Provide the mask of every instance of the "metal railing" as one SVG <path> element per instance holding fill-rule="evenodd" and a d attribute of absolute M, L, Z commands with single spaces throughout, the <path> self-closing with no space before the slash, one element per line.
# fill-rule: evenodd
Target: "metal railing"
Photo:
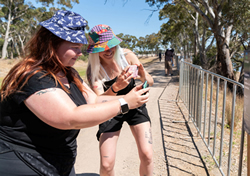
<path fill-rule="evenodd" d="M 243 122 L 240 131 L 241 133 L 234 134 L 235 114 L 235 108 L 237 108 L 236 100 L 238 100 L 238 97 L 236 93 L 237 88 L 242 91 L 244 90 L 244 85 L 222 76 L 203 69 L 199 66 L 188 63 L 181 60 L 180 63 L 179 97 L 183 102 L 188 110 L 189 114 L 189 118 L 188 120 L 193 122 L 199 134 L 220 171 L 223 176 L 227 173 L 227 176 L 230 176 L 232 164 L 232 150 L 235 143 L 240 143 L 240 154 L 236 157 L 240 159 L 235 162 L 235 155 L 233 165 L 238 164 L 238 175 L 241 176 L 242 172 L 242 162 L 244 147 L 244 138 L 245 134 Z M 240 116 L 241 120 L 243 121 L 243 107 Z M 226 122 L 231 124 L 226 126 Z M 244 103 L 242 99 L 240 101 Z M 237 137 L 237 141 L 235 141 Z M 227 170 L 227 172 L 223 171 Z"/>

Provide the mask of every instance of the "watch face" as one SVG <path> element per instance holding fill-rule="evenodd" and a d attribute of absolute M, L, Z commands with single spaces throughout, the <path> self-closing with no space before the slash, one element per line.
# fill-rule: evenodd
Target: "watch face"
<path fill-rule="evenodd" d="M 125 104 L 121 106 L 121 110 L 122 114 L 124 114 L 128 112 L 129 111 L 128 104 Z"/>

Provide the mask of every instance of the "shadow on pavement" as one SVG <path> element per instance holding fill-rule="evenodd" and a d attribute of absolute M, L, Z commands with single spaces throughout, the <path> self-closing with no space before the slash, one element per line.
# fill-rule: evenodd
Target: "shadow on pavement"
<path fill-rule="evenodd" d="M 186 109 L 183 103 L 178 100 L 178 94 L 179 82 L 178 71 L 174 69 L 174 76 L 172 76 L 170 81 L 168 82 L 158 100 L 160 118 L 162 133 L 162 138 L 168 176 L 191 175 L 209 175 L 209 172 L 196 144 L 198 139 L 191 131 L 195 132 L 195 129 L 191 129 L 192 123 L 189 123 L 187 118 L 189 113 L 184 112 Z"/>

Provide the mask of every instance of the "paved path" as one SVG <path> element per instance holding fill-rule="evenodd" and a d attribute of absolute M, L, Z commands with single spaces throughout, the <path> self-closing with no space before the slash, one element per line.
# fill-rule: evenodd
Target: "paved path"
<path fill-rule="evenodd" d="M 145 67 L 149 73 L 153 76 L 155 82 L 150 91 L 150 99 L 147 105 L 148 110 L 152 123 L 153 146 L 154 150 L 154 176 L 169 176 L 202 175 L 216 175 L 213 169 L 211 173 L 207 168 L 201 156 L 208 154 L 202 145 L 203 144 L 200 138 L 196 138 L 195 130 L 191 123 L 187 123 L 187 115 L 185 111 L 186 108 L 180 103 L 177 103 L 178 87 L 179 78 L 177 70 L 174 69 L 174 77 L 165 76 L 164 67 L 164 62 L 160 62 L 156 61 Z M 75 166 L 77 176 L 99 176 L 99 157 L 98 142 L 95 135 L 98 127 L 93 127 L 91 128 L 83 129 L 79 135 L 78 140 L 78 154 Z M 118 143 L 115 170 L 117 176 L 139 176 L 139 159 L 136 144 L 128 125 L 124 123 Z M 197 149 L 202 148 L 202 153 Z M 175 123 L 176 121 L 180 121 L 180 123 Z"/>

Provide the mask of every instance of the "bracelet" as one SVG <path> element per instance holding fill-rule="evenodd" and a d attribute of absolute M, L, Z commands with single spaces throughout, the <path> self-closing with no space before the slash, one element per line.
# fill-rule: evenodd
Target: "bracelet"
<path fill-rule="evenodd" d="M 113 93 L 117 93 L 119 91 L 116 92 L 113 90 L 112 85 L 110 87 Z"/>

